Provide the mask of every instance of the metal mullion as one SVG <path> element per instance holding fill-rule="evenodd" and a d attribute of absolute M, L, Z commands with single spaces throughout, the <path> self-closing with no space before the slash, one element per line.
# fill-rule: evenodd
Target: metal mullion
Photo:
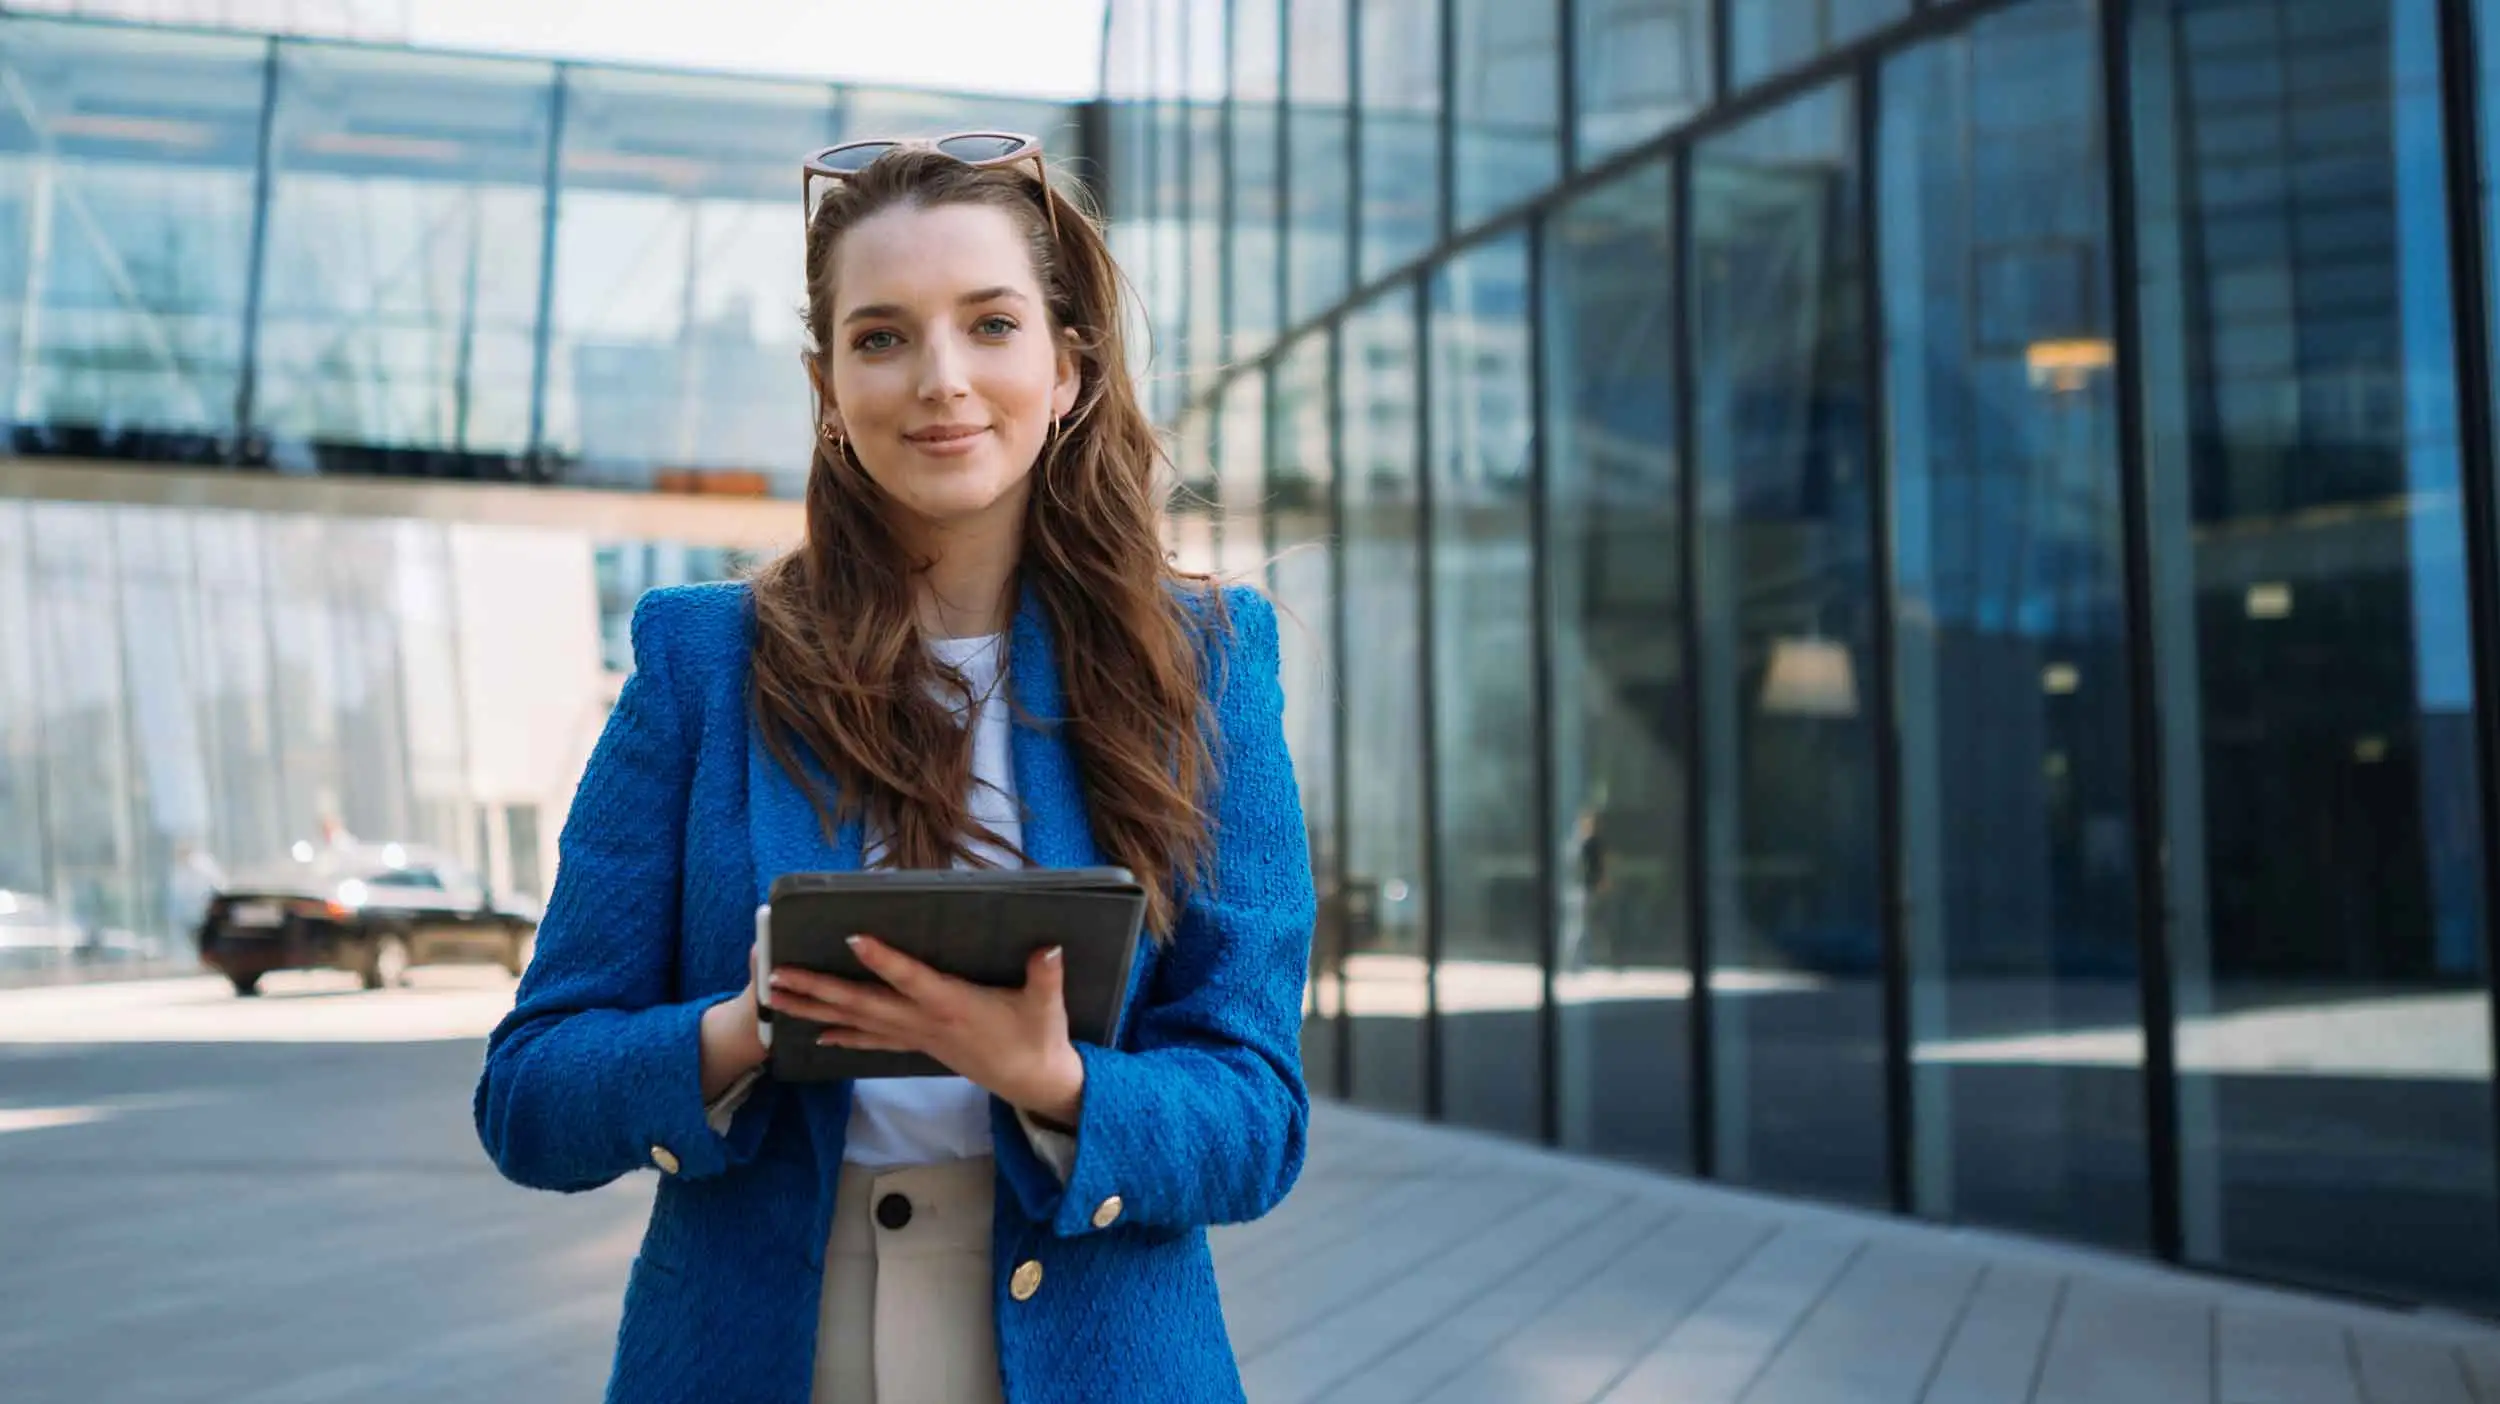
<path fill-rule="evenodd" d="M 1541 997 L 1536 1021 L 1540 1055 L 1539 1134 L 1547 1145 L 1559 1143 L 1559 1019 L 1555 1001 L 1559 930 L 1558 922 L 1559 886 L 1554 859 L 1556 812 L 1552 714 L 1551 583 L 1548 577 L 1551 453 L 1552 434 L 1546 430 L 1550 388 L 1546 354 L 1544 241 L 1549 237 L 1547 220 L 1530 224 L 1527 242 L 1527 311 L 1530 353 L 1529 423 L 1534 427 L 1529 466 L 1528 525 L 1530 571 L 1531 743 L 1536 760 L 1533 803 Z"/>
<path fill-rule="evenodd" d="M 1863 446 L 1868 472 L 1872 679 L 1869 712 L 1875 773 L 1884 1085 L 1885 1164 L 1889 1205 L 1896 1214 L 1915 1213 L 1909 967 L 1902 853 L 1900 740 L 1893 596 L 1895 574 L 1887 385 L 1886 320 L 1878 218 L 1880 145 L 1881 61 L 1871 57 L 1864 61 L 1853 94 L 1856 141 L 1864 394 L 1866 409 Z"/>
<path fill-rule="evenodd" d="M 1273 137 L 1275 257 L 1273 297 L 1274 315 L 1269 344 L 1280 349 L 1285 345 L 1284 329 L 1296 320 L 1291 296 L 1295 281 L 1292 274 L 1295 248 L 1291 163 L 1293 111 L 1291 20 L 1294 0 L 1276 0 L 1277 44 L 1275 122 Z"/>
<path fill-rule="evenodd" d="M 1331 1035 L 1335 1050 L 1335 1092 L 1341 1099 L 1352 1100 L 1352 1017 L 1345 998 L 1344 964 L 1350 935 L 1345 915 L 1345 894 L 1350 891 L 1351 783 L 1347 760 L 1350 737 L 1350 716 L 1345 687 L 1347 659 L 1346 558 L 1346 466 L 1343 451 L 1343 333 L 1338 327 L 1327 329 L 1327 367 L 1323 412 L 1329 438 L 1324 458 L 1330 474 L 1323 539 L 1328 553 L 1331 786 L 1336 837 L 1333 858 L 1332 887 L 1337 909 L 1330 976 L 1335 988 L 1337 1013 Z"/>
<path fill-rule="evenodd" d="M 1465 0 L 1436 0 L 1437 22 L 1439 103 L 1435 119 L 1438 133 L 1437 165 L 1438 175 L 1436 243 L 1448 239 L 1456 228 L 1457 110 L 1456 50 L 1457 8 Z M 1424 262 L 1436 257 L 1433 251 L 1420 256 Z"/>
<path fill-rule="evenodd" d="M 1337 305 L 1339 311 L 1352 302 L 1351 292 L 1362 284 L 1363 228 L 1362 214 L 1365 195 L 1362 129 L 1364 123 L 1362 41 L 1362 12 L 1368 0 L 1346 0 L 1346 35 L 1347 91 L 1345 143 L 1348 177 L 1346 219 L 1346 274 Z"/>
<path fill-rule="evenodd" d="M 550 92 L 550 120 L 543 190 L 545 203 L 534 336 L 528 454 L 535 475 L 544 480 L 552 477 L 545 440 L 546 403 L 552 347 L 555 277 L 561 204 L 561 164 L 563 156 L 571 64 L 559 62 L 555 65 Z"/>
<path fill-rule="evenodd" d="M 1235 219 L 1233 138 L 1237 105 L 1234 89 L 1234 17 L 1239 0 L 1223 0 L 1223 96 L 1219 106 L 1218 143 L 1220 178 L 1218 185 L 1218 334 L 1216 340 L 1218 365 L 1232 361 L 1234 329 L 1236 322 L 1234 223 Z M 1211 386 L 1207 399 L 1210 405 L 1223 394 L 1223 386 Z M 1185 404 L 1196 400 L 1185 391 Z"/>
<path fill-rule="evenodd" d="M 1735 0 L 1710 0 L 1712 30 L 1711 35 L 1712 105 L 1722 102 L 1733 92 L 1731 30 Z"/>
<path fill-rule="evenodd" d="M 2144 1039 L 2143 1086 L 2151 1247 L 2160 1258 L 2176 1262 L 2182 1255 L 2179 1130 L 2172 972 L 2169 954 L 2166 821 L 2156 652 L 2143 390 L 2135 374 L 2142 361 L 2143 334 L 2137 297 L 2138 261 L 2128 7 L 2106 2 L 2101 9 L 2101 90 L 2117 408 L 2129 676 L 2139 1000 Z"/>
<path fill-rule="evenodd" d="M 1434 356 L 1429 279 L 1418 277 L 1412 285 L 1412 320 L 1417 370 L 1416 421 L 1416 499 L 1415 530 L 1417 570 L 1418 668 L 1421 702 L 1418 731 L 1422 752 L 1423 879 L 1427 908 L 1424 938 L 1426 973 L 1423 1084 L 1425 1116 L 1443 1118 L 1442 1033 L 1437 984 L 1444 942 L 1445 904 L 1437 765 L 1439 748 L 1435 577 L 1434 460 L 1438 437 L 1434 431 Z"/>
<path fill-rule="evenodd" d="M 1717 1176 L 1715 1050 L 1711 988 L 1711 938 L 1707 832 L 1709 795 L 1701 692 L 1702 628 L 1699 594 L 1699 497 L 1690 281 L 1693 223 L 1690 149 L 1671 156 L 1670 209 L 1674 359 L 1671 392 L 1676 410 L 1679 621 L 1686 779 L 1685 841 L 1688 984 L 1688 1066 L 1691 1164 L 1695 1174 L 1707 1178 Z"/>
<path fill-rule="evenodd" d="M 264 304 L 269 216 L 274 194 L 274 131 L 279 79 L 279 40 L 272 36 L 265 45 L 253 205 L 234 417 L 227 456 L 230 461 L 247 459 L 256 407 L 260 326 Z"/>
<path fill-rule="evenodd" d="M 2469 0 L 2441 0 L 2439 12 L 2441 87 L 2445 143 L 2459 440 L 2475 706 L 2487 1026 L 2500 1067 L 2500 923 L 2500 827 L 2493 812 L 2500 801 L 2500 655 L 2500 504 L 2495 504 L 2490 305 L 2478 115 L 2480 103 L 2475 17 Z M 2495 1121 L 2500 1121 L 2500 1078 L 2493 1083 Z"/>
<path fill-rule="evenodd" d="M 1559 0 L 1555 22 L 1557 26 L 1556 102 L 1558 129 L 1560 171 L 1565 178 L 1578 169 L 1580 157 L 1577 118 L 1578 96 L 1578 0 Z"/>

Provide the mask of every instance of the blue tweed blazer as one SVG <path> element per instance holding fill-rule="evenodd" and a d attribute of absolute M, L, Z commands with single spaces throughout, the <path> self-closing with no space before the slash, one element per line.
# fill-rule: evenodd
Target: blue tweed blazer
<path fill-rule="evenodd" d="M 807 1404 L 822 1272 L 849 1108 L 849 1085 L 758 1085 L 723 1137 L 709 1128 L 699 1084 L 699 1016 L 745 986 L 755 908 L 781 873 L 856 868 L 861 856 L 856 823 L 828 842 L 807 798 L 763 747 L 745 701 L 754 615 L 743 584 L 652 591 L 632 620 L 637 663 L 589 763 L 561 837 L 559 873 L 514 1010 L 492 1034 L 473 1109 L 481 1141 L 501 1173 L 524 1185 L 571 1193 L 657 1168 L 657 1202 L 629 1279 L 608 1399 L 626 1404 Z M 1227 592 L 1228 630 L 1207 630 L 1205 670 L 1219 722 L 1214 883 L 1186 896 L 1172 941 L 1137 960 L 1119 1048 L 1080 1047 L 1087 1075 L 1073 1171 L 1066 1185 L 1034 1152 L 1009 1108 L 992 1101 L 997 1188 L 992 1276 L 1003 1387 L 1012 1404 L 1240 1400 L 1204 1227 L 1260 1217 L 1288 1193 L 1304 1161 L 1308 1108 L 1297 1037 L 1314 909 L 1305 835 L 1282 727 L 1275 615 L 1253 591 Z M 1057 730 L 1063 699 L 1050 628 L 1029 591 L 1012 625 L 1009 683 L 1019 708 L 1011 747 L 1028 855 L 1046 868 L 1099 864 L 1075 757 Z M 1008 1275 L 1029 1260 L 1044 1270 L 1038 1293 L 1014 1302 Z M 1107 1229 L 1094 1226 L 1097 1208 L 1116 1194 L 1124 1207 Z"/>

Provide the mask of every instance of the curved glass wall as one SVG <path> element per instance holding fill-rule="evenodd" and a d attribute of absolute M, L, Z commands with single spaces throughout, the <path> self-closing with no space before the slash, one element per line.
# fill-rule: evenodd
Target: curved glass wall
<path fill-rule="evenodd" d="M 2493 349 L 2500 223 L 2454 155 L 2500 166 L 2500 5 L 2488 0 L 1573 0 L 1291 0 L 1254 6 L 1260 49 L 1224 55 L 1235 115 L 1285 94 L 1284 168 L 1226 172 L 1232 340 L 1180 411 L 1185 457 L 1223 462 L 1225 519 L 1259 512 L 1275 560 L 1278 597 L 1327 610 L 1340 670 L 1294 680 L 1342 711 L 1328 745 L 1296 704 L 1306 804 L 1335 830 L 1310 1003 L 1314 1082 L 1361 1102 L 1777 1190 L 2098 1243 L 2241 1273 L 2492 1310 L 2500 1305 L 2490 932 L 2500 569 Z M 1351 65 L 1351 300 L 1313 263 L 1337 236 L 1324 124 L 1339 23 Z M 1256 416 L 1265 480 L 1237 478 Z M 1323 500 L 1303 474 L 1324 461 L 1339 475 Z"/>
<path fill-rule="evenodd" d="M 796 496 L 809 458 L 805 384 L 797 372 L 800 239 L 797 162 L 841 133 L 935 134 L 975 127 L 1028 131 L 1074 169 L 1087 159 L 1071 103 L 684 75 L 0 15 L 0 319 L 0 373 L 16 453 L 317 472 Z M 1158 35 L 1119 30 L 1130 69 L 1165 68 L 1182 34 L 1169 22 Z"/>

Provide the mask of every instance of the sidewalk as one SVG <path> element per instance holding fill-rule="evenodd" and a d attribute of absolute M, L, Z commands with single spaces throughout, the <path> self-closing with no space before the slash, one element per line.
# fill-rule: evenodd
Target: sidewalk
<path fill-rule="evenodd" d="M 2393 1312 L 2217 1280 L 2115 1255 L 1748 1194 L 1329 1105 L 1318 1106 L 1305 1179 L 1280 1211 L 1261 1223 L 1219 1231 L 1214 1241 L 1230 1324 L 1253 1402 L 1544 1404 L 2490 1404 L 2500 1404 L 2500 1326 L 2448 1314 Z"/>

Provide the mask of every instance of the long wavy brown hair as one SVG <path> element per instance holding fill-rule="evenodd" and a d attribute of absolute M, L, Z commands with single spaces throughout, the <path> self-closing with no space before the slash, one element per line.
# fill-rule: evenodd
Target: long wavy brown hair
<path fill-rule="evenodd" d="M 1066 735 L 1080 767 L 1097 847 L 1141 880 L 1149 895 L 1148 928 L 1160 939 L 1171 935 L 1180 890 L 1202 873 L 1210 842 L 1207 802 L 1214 720 L 1202 680 L 1204 630 L 1221 624 L 1221 594 L 1207 577 L 1180 571 L 1167 559 L 1159 528 L 1166 481 L 1161 447 L 1134 394 L 1122 340 L 1123 282 L 1094 214 L 1057 172 L 1047 186 L 1023 168 L 976 169 L 929 150 L 899 149 L 831 188 L 809 222 L 805 250 L 809 352 L 829 385 L 838 245 L 847 231 L 887 208 L 974 205 L 1004 210 L 1023 232 L 1048 309 L 1051 334 L 1073 345 L 1080 365 L 1080 393 L 1033 466 L 1016 581 L 1036 596 L 1056 645 Z M 975 844 L 1001 841 L 968 810 L 973 778 L 967 680 L 932 655 L 914 609 L 918 578 L 931 562 L 913 558 L 891 516 L 898 508 L 847 450 L 818 434 L 805 496 L 806 542 L 763 568 L 752 582 L 756 622 L 749 701 L 769 749 L 813 800 L 829 835 L 845 820 L 866 820 L 884 839 L 886 867 L 924 869 L 985 862 Z M 808 772 L 803 755 L 823 766 L 822 781 Z"/>

